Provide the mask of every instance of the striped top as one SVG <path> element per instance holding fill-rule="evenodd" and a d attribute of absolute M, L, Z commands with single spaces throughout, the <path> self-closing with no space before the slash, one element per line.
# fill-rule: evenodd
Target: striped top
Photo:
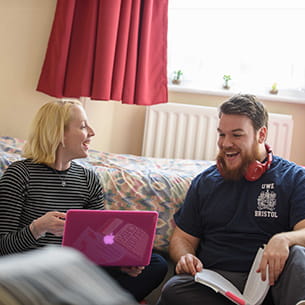
<path fill-rule="evenodd" d="M 61 244 L 62 238 L 49 233 L 37 240 L 33 236 L 29 228 L 32 221 L 51 211 L 65 212 L 70 209 L 104 209 L 104 196 L 102 188 L 97 175 L 92 171 L 72 161 L 69 169 L 64 171 L 58 171 L 49 167 L 44 164 L 36 164 L 27 159 L 12 163 L 7 169 L 0 180 L 0 255 L 15 253 L 38 248 L 50 244 Z"/>

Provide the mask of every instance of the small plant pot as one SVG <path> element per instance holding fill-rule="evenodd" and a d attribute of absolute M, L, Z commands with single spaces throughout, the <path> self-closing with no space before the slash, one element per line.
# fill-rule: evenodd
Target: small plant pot
<path fill-rule="evenodd" d="M 223 87 L 223 89 L 228 90 L 230 89 L 230 86 L 228 84 L 224 84 Z"/>
<path fill-rule="evenodd" d="M 172 82 L 173 84 L 180 85 L 181 84 L 181 80 L 179 79 L 173 79 Z"/>
<path fill-rule="evenodd" d="M 278 94 L 278 90 L 276 89 L 272 89 L 268 92 L 271 94 L 275 94 L 274 95 Z"/>

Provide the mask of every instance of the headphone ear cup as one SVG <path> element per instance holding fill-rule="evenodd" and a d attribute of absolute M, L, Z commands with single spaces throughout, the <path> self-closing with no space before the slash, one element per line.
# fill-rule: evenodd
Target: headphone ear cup
<path fill-rule="evenodd" d="M 244 176 L 246 180 L 251 181 L 255 181 L 259 179 L 266 170 L 266 168 L 263 164 L 258 161 L 253 161 L 255 162 L 250 163 Z"/>
<path fill-rule="evenodd" d="M 264 163 L 258 162 L 260 161 L 255 161 L 249 164 L 246 174 L 244 176 L 246 180 L 251 181 L 255 181 L 259 179 L 269 168 L 272 162 L 272 150 L 270 146 L 266 144 L 265 143 L 265 147 L 267 152 L 267 161 Z"/>

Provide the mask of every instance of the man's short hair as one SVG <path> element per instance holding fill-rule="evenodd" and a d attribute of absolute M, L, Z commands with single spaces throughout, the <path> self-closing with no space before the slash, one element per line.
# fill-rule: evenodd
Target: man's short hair
<path fill-rule="evenodd" d="M 263 103 L 258 100 L 255 95 L 245 94 L 239 94 L 233 96 L 228 100 L 221 104 L 219 108 L 219 119 L 222 114 L 243 115 L 247 116 L 252 122 L 253 127 L 257 132 L 261 127 L 266 126 L 268 129 L 268 113 Z"/>

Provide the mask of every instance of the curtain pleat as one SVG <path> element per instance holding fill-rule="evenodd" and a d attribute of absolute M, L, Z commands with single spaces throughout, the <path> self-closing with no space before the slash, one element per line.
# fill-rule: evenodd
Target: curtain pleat
<path fill-rule="evenodd" d="M 167 102 L 167 20 L 168 0 L 58 0 L 53 25 L 43 66 L 38 84 L 37 90 L 58 98 L 67 97 L 89 97 L 96 100 L 116 100 L 131 104 L 149 105 Z"/>
<path fill-rule="evenodd" d="M 99 7 L 99 0 L 90 0 L 90 5 L 86 5 L 86 1 L 76 1 L 73 24 L 71 34 L 69 49 L 69 55 L 66 62 L 65 81 L 62 93 L 61 92 L 62 97 L 71 97 L 90 96 L 93 70 L 94 70 L 95 60 L 96 30 L 96 25 L 98 16 L 97 11 Z"/>

